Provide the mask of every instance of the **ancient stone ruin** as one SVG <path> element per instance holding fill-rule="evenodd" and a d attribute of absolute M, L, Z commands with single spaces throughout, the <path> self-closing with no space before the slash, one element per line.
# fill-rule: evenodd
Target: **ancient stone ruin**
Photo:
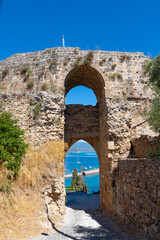
<path fill-rule="evenodd" d="M 16 54 L 0 62 L 1 84 L 0 100 L 1 111 L 8 111 L 13 112 L 14 116 L 20 120 L 19 125 L 26 130 L 26 135 L 29 141 L 33 146 L 37 147 L 47 140 L 59 140 L 67 143 L 68 149 L 72 144 L 81 139 L 86 141 L 91 144 L 97 153 L 99 159 L 100 173 L 100 204 L 102 209 L 117 217 L 122 221 L 135 223 L 138 227 L 142 227 L 148 234 L 158 240 L 160 228 L 159 222 L 160 218 L 160 165 L 158 160 L 147 160 L 146 157 L 148 146 L 154 146 L 153 142 L 159 146 L 160 141 L 155 132 L 153 132 L 144 117 L 145 110 L 149 108 L 153 94 L 147 83 L 147 77 L 144 73 L 144 69 L 145 61 L 149 59 L 142 53 L 111 52 L 103 51 L 81 51 L 77 48 L 58 48 L 60 47 L 32 53 Z M 97 106 L 70 105 L 65 106 L 65 97 L 70 90 L 78 85 L 82 85 L 92 89 L 97 97 Z"/>

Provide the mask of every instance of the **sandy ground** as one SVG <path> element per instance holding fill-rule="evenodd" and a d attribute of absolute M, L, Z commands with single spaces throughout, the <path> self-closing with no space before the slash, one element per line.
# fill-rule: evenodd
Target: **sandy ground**
<path fill-rule="evenodd" d="M 115 220 L 108 216 L 102 214 L 102 212 L 98 209 L 99 205 L 99 194 L 92 195 L 88 195 L 83 193 L 68 193 L 67 196 L 67 202 L 66 204 L 67 208 L 67 212 L 66 216 L 65 223 L 62 227 L 57 229 L 53 225 L 53 232 L 49 233 L 41 233 L 41 235 L 28 240 L 59 240 L 70 239 L 79 240 L 77 239 L 86 240 L 92 239 L 95 240 L 147 240 L 143 232 L 138 232 L 133 229 L 127 229 L 122 226 L 118 225 Z"/>

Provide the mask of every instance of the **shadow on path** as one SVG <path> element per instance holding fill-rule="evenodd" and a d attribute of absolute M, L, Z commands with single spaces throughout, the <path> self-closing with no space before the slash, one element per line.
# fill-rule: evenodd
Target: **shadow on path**
<path fill-rule="evenodd" d="M 91 195 L 83 193 L 78 192 L 72 193 L 67 194 L 67 201 L 66 205 L 67 209 L 66 220 L 65 224 L 61 227 L 57 229 L 50 220 L 54 232 L 50 233 L 42 233 L 41 235 L 29 240 L 70 240 L 68 239 L 75 240 L 146 240 L 148 239 L 144 233 L 145 232 L 139 232 L 134 229 L 127 229 L 123 226 L 118 224 L 114 219 L 110 217 L 105 215 L 100 211 L 99 206 L 100 198 L 99 194 L 95 194 Z"/>
<path fill-rule="evenodd" d="M 83 226 L 83 223 L 74 227 L 74 231 L 79 235 L 78 239 L 89 240 L 87 239 L 106 240 L 146 240 L 148 239 L 145 235 L 143 231 L 136 232 L 135 229 L 125 229 L 127 228 L 119 225 L 118 225 L 116 221 L 112 218 L 103 214 L 100 210 L 99 208 L 100 198 L 99 194 L 87 194 L 83 193 L 79 192 L 81 193 L 68 193 L 67 196 L 67 201 L 66 206 L 71 208 L 75 210 L 82 210 L 91 217 L 91 219 L 96 221 L 97 222 L 99 226 L 98 228 L 90 227 Z"/>
<path fill-rule="evenodd" d="M 51 223 L 52 225 L 52 227 L 57 233 L 62 235 L 63 236 L 67 239 L 67 238 L 75 240 L 79 240 L 78 239 L 68 234 L 64 233 L 64 232 L 59 230 L 55 227 L 53 223 Z"/>

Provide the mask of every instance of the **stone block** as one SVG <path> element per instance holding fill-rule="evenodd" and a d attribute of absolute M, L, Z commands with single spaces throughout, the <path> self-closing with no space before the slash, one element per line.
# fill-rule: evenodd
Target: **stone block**
<path fill-rule="evenodd" d="M 108 149 L 110 150 L 114 150 L 115 149 L 114 142 L 115 141 L 108 141 Z"/>

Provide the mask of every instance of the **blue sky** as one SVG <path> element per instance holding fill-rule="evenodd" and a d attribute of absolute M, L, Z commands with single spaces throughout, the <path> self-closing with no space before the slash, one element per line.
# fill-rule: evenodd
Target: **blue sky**
<path fill-rule="evenodd" d="M 67 47 L 78 47 L 81 49 L 92 50 L 97 49 L 109 51 L 140 51 L 153 57 L 159 54 L 160 34 L 160 19 L 159 15 L 160 7 L 160 1 L 158 0 L 100 0 L 43 0 L 0 0 L 0 61 L 16 53 L 41 50 L 53 47 L 62 46 L 62 35 L 64 34 Z"/>
<path fill-rule="evenodd" d="M 93 90 L 83 86 L 78 86 L 76 87 L 71 89 L 66 96 L 65 104 L 67 105 L 68 104 L 76 104 L 91 105 L 95 106 L 97 102 L 97 99 L 93 91 Z"/>

